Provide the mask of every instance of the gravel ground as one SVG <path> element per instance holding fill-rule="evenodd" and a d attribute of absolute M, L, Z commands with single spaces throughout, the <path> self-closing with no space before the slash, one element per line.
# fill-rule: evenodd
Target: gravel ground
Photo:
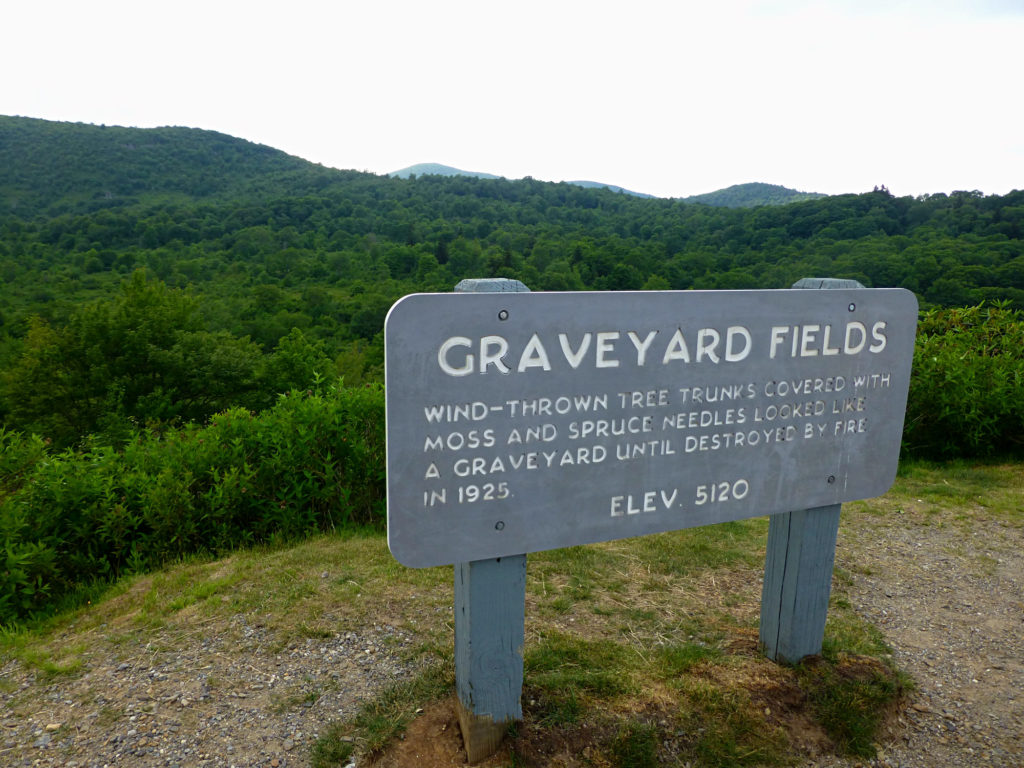
<path fill-rule="evenodd" d="M 198 626 L 190 644 L 156 631 L 144 647 L 125 649 L 110 660 L 96 659 L 80 677 L 43 682 L 17 662 L 0 669 L 0 676 L 14 682 L 15 690 L 0 696 L 5 705 L 0 736 L 0 766 L 62 766 L 66 768 L 102 768 L 106 766 L 198 766 L 217 768 L 260 766 L 291 768 L 309 765 L 310 744 L 318 737 L 317 728 L 335 719 L 351 717 L 361 702 L 412 670 L 399 656 L 413 638 L 391 627 L 377 626 L 324 639 L 305 639 L 283 649 L 275 648 L 273 634 L 237 615 L 233 621 L 235 630 L 210 639 Z M 36 695 L 18 695 L 36 687 Z"/>
<path fill-rule="evenodd" d="M 962 766 L 995 766 L 1013 768 L 1024 766 L 1024 531 L 994 522 L 974 521 L 968 526 L 940 526 L 923 523 L 914 510 L 883 517 L 860 515 L 847 520 L 841 530 L 837 551 L 837 566 L 853 578 L 847 594 L 858 612 L 878 627 L 894 650 L 895 663 L 914 678 L 917 687 L 910 703 L 872 765 L 905 768 L 958 768 Z M 816 765 L 855 766 L 853 761 L 820 762 Z"/>
<path fill-rule="evenodd" d="M 226 626 L 206 627 L 200 617 L 186 630 L 170 628 L 120 636 L 107 626 L 94 630 L 93 647 L 79 654 L 88 660 L 79 674 L 47 677 L 17 661 L 0 668 L 0 765 L 87 768 L 110 766 L 180 766 L 296 768 L 309 765 L 309 749 L 320 727 L 334 719 L 351 716 L 361 702 L 395 680 L 412 674 L 406 651 L 416 639 L 388 624 L 357 628 L 324 638 L 300 638 L 285 647 L 252 617 L 238 615 Z M 949 768 L 980 765 L 1024 767 L 1024 531 L 991 522 L 973 522 L 970 527 L 932 525 L 910 510 L 885 516 L 845 512 L 837 554 L 842 593 L 863 616 L 879 627 L 894 650 L 897 664 L 915 678 L 917 691 L 870 765 L 894 768 Z M 852 759 L 818 759 L 809 766 L 847 768 L 862 764 Z M 82 643 L 82 634 L 69 635 L 70 641 Z"/>

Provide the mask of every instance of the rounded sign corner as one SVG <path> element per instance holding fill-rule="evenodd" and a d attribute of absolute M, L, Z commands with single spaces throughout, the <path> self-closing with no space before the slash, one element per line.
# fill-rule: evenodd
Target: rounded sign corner
<path fill-rule="evenodd" d="M 387 540 L 388 548 L 392 556 L 398 562 L 402 565 L 409 568 L 418 568 L 429 567 L 433 563 L 424 563 L 417 560 L 416 557 L 409 557 L 410 553 L 405 551 L 401 543 L 394 540 L 393 541 L 390 522 L 388 526 Z M 415 548 L 411 554 L 415 555 Z"/>

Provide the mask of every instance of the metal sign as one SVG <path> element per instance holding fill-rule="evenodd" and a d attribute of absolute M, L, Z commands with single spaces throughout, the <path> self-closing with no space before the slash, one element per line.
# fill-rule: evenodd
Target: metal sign
<path fill-rule="evenodd" d="M 878 496 L 891 486 L 897 467 L 917 321 L 917 298 L 903 289 L 663 292 L 415 294 L 394 304 L 385 323 L 387 426 L 388 540 L 393 556 L 406 565 L 421 568 L 635 536 Z"/>

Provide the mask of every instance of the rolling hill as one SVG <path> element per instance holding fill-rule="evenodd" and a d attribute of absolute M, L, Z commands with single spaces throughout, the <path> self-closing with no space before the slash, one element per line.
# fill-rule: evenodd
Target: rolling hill
<path fill-rule="evenodd" d="M 711 192 L 680 199 L 684 202 L 698 203 L 719 207 L 753 207 L 761 205 L 781 205 L 826 196 L 819 193 L 806 193 L 780 186 L 762 183 L 746 183 Z M 390 177 L 406 179 L 414 176 L 433 175 L 448 177 L 456 177 L 460 176 L 484 179 L 495 179 L 504 178 L 489 173 L 466 171 L 450 166 L 434 163 L 421 163 L 389 173 Z M 588 189 L 604 189 L 641 198 L 654 198 L 654 195 L 634 191 L 615 185 L 586 180 L 571 180 L 564 183 Z"/>
<path fill-rule="evenodd" d="M 226 199 L 234 196 L 265 197 L 286 190 L 298 194 L 309 192 L 344 177 L 345 172 L 330 170 L 278 150 L 213 131 L 180 127 L 145 129 L 45 121 L 31 118 L 0 116 L 0 212 L 12 211 L 24 216 L 91 211 L 130 204 L 158 196 L 179 200 Z"/>

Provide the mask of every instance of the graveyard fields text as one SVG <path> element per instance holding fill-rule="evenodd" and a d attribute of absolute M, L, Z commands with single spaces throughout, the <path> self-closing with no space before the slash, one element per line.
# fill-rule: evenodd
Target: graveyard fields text
<path fill-rule="evenodd" d="M 893 373 L 881 370 L 872 373 L 761 381 L 746 381 L 710 386 L 665 386 L 624 391 L 557 394 L 499 401 L 441 402 L 423 406 L 423 509 L 482 503 L 514 498 L 522 476 L 583 468 L 630 477 L 637 462 L 665 462 L 678 467 L 689 453 L 745 452 L 755 461 L 758 451 L 772 450 L 781 444 L 808 441 L 822 444 L 866 439 L 871 429 L 871 401 L 893 387 Z M 691 484 L 625 488 L 608 496 L 602 513 L 616 518 L 740 502 L 750 493 L 758 471 L 733 476 L 700 478 Z"/>

